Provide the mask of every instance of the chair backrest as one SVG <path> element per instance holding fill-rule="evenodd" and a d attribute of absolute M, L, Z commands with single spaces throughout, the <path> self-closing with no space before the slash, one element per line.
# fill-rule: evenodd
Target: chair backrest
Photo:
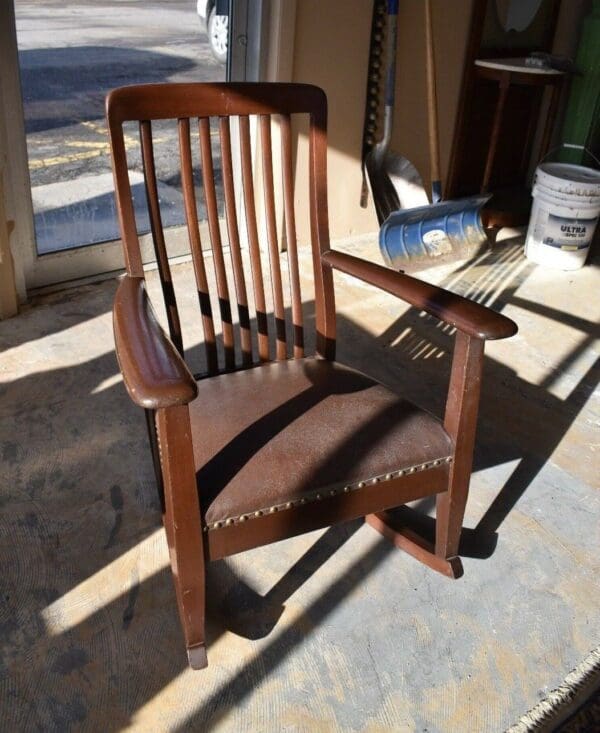
<path fill-rule="evenodd" d="M 207 371 L 211 375 L 263 361 L 304 356 L 304 330 L 295 221 L 291 115 L 309 115 L 309 168 L 310 225 L 314 278 L 317 353 L 329 359 L 335 356 L 335 313 L 331 271 L 321 263 L 321 253 L 329 248 L 326 178 L 326 97 L 318 87 L 297 84 L 230 83 L 138 85 L 113 90 L 107 97 L 107 117 L 111 143 L 117 207 L 128 275 L 135 277 L 145 277 L 130 184 L 123 123 L 138 122 L 149 218 L 171 340 L 183 355 L 181 324 L 163 229 L 154 154 L 152 121 L 171 119 L 177 123 L 181 182 L 187 228 L 203 326 Z M 283 215 L 289 272 L 282 278 L 276 211 L 273 168 L 272 115 L 278 118 L 281 140 Z M 194 143 L 199 146 L 203 202 L 206 212 L 216 293 L 210 293 L 207 258 L 201 242 L 192 153 Z M 211 137 L 218 132 L 229 256 L 220 230 Z M 262 161 L 261 176 L 254 176 L 251 140 L 251 119 L 256 115 Z M 232 129 L 239 131 L 240 179 L 233 177 Z M 267 242 L 260 242 L 257 220 L 257 202 L 263 200 Z M 214 312 L 217 303 L 223 342 L 222 359 L 218 359 Z M 286 328 L 284 281 L 290 282 L 291 322 Z M 240 231 L 246 231 L 248 258 L 242 255 Z M 234 287 L 228 286 L 226 258 L 230 256 Z M 274 349 L 269 348 L 269 319 L 274 325 Z M 261 249 L 268 249 L 269 268 L 262 266 Z M 272 302 L 274 320 L 267 315 L 267 301 Z M 238 327 L 234 327 L 232 315 L 235 307 Z M 241 180 L 241 190 L 235 191 L 235 180 Z M 237 117 L 238 125 L 230 126 L 231 117 Z M 252 320 L 256 325 L 256 334 L 252 335 Z M 245 227 L 237 220 L 244 215 Z M 260 197 L 256 188 L 263 185 Z M 253 303 L 254 319 L 249 303 Z"/>

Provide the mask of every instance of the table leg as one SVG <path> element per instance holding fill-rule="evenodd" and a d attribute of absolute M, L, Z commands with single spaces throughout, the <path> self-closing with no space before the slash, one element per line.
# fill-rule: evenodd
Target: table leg
<path fill-rule="evenodd" d="M 563 80 L 562 79 L 553 86 L 551 98 L 547 113 L 546 122 L 540 146 L 539 160 L 540 160 L 547 154 L 550 144 L 552 131 L 556 116 L 558 105 L 563 84 Z"/>
<path fill-rule="evenodd" d="M 500 132 L 503 109 L 505 104 L 510 82 L 510 72 L 506 72 L 502 74 L 499 83 L 499 94 L 496 106 L 490 142 L 481 188 L 481 193 L 487 193 L 491 177 Z"/>
<path fill-rule="evenodd" d="M 526 135 L 519 169 L 520 173 L 520 179 L 523 181 L 527 180 L 527 175 L 531 158 L 531 153 L 539 120 L 539 112 L 536 116 L 530 112 Z M 540 110 L 542 107 L 543 95 L 545 87 L 540 86 L 536 87 L 532 87 L 532 93 L 536 95 L 532 102 L 532 108 Z"/>

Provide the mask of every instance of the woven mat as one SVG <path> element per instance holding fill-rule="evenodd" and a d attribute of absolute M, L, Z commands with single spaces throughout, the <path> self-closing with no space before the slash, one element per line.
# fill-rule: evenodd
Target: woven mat
<path fill-rule="evenodd" d="M 524 715 L 517 723 L 509 728 L 505 733 L 598 733 L 600 729 L 600 645 L 590 653 L 565 679 L 563 683 Z"/>

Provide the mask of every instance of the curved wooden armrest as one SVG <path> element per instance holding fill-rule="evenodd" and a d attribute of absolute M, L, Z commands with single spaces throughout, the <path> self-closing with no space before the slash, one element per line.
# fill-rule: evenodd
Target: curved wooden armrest
<path fill-rule="evenodd" d="M 512 320 L 488 308 L 461 296 L 429 283 L 348 254 L 331 250 L 322 254 L 322 261 L 330 267 L 360 279 L 404 300 L 412 305 L 449 324 L 468 335 L 481 339 L 500 339 L 512 336 L 518 331 L 517 326 Z"/>
<path fill-rule="evenodd" d="M 113 310 L 113 323 L 117 356 L 127 390 L 132 400 L 145 409 L 157 409 L 187 404 L 197 396 L 197 384 L 182 358 L 158 322 L 148 297 L 143 279 L 126 276 L 120 283 L 116 293 Z"/>

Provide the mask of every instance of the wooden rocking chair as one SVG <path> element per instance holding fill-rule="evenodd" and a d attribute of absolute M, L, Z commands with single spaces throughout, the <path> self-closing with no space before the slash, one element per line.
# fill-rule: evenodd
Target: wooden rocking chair
<path fill-rule="evenodd" d="M 463 574 L 458 549 L 471 471 L 485 340 L 509 337 L 518 330 L 510 319 L 448 291 L 330 248 L 328 229 L 326 166 L 326 97 L 321 90 L 308 84 L 169 84 L 125 87 L 109 93 L 107 107 L 117 202 L 127 273 L 119 285 L 114 304 L 114 328 L 117 354 L 129 397 L 146 411 L 177 598 L 190 665 L 197 670 L 208 665 L 205 647 L 205 563 L 301 533 L 361 517 L 400 547 L 437 571 L 454 578 Z M 457 328 L 446 411 L 442 422 L 363 374 L 334 362 L 336 343 L 333 268 L 394 295 Z M 206 374 L 194 375 L 184 360 L 182 333 L 162 227 L 153 149 L 152 121 L 171 118 L 178 125 L 182 188 L 204 337 Z M 316 315 L 316 354 L 306 357 L 295 224 L 291 115 L 308 115 L 310 220 Z M 164 332 L 148 300 L 128 174 L 123 122 L 138 121 L 149 215 L 170 334 Z M 292 324 L 287 327 L 276 223 L 271 118 L 277 117 L 281 136 L 282 179 Z M 408 528 L 396 526 L 386 510 L 429 495 L 436 495 L 436 534 L 433 546 Z M 255 115 L 262 159 L 262 187 L 274 318 L 268 315 L 257 220 L 251 137 Z M 191 128 L 198 133 L 204 196 L 210 234 L 210 250 L 202 251 L 192 160 Z M 211 118 L 218 128 L 229 256 L 220 233 L 211 144 Z M 235 191 L 230 118 L 237 118 L 242 185 Z M 250 268 L 245 267 L 238 218 L 244 210 Z M 221 317 L 222 349 L 217 344 L 212 312 L 216 302 Z M 216 295 L 209 293 L 208 259 L 215 271 Z M 230 256 L 235 288 L 229 289 L 225 261 Z"/>

